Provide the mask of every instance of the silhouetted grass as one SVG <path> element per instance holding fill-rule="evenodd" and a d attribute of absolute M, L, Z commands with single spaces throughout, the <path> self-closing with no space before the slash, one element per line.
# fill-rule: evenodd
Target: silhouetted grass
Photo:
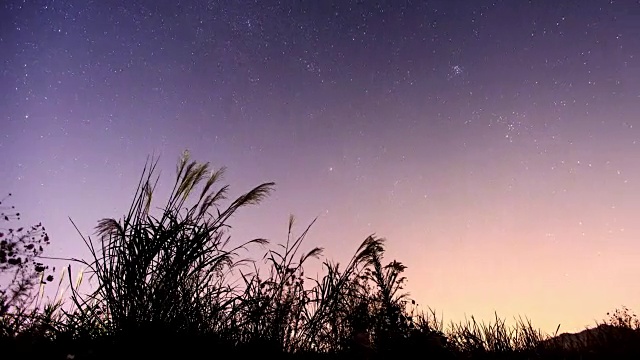
<path fill-rule="evenodd" d="M 638 320 L 625 308 L 615 313 L 606 323 L 594 330 L 572 337 L 568 335 L 550 336 L 537 331 L 529 320 L 520 319 L 510 328 L 497 315 L 494 323 L 477 323 L 474 319 L 445 327 L 434 311 L 422 312 L 403 290 L 405 266 L 398 261 L 384 262 L 384 239 L 369 235 L 355 250 L 353 257 L 343 266 L 322 258 L 324 249 L 317 247 L 302 253 L 300 248 L 313 222 L 298 235 L 294 235 L 295 221 L 290 217 L 287 237 L 282 244 L 271 244 L 263 238 L 235 244 L 228 235 L 228 219 L 241 208 L 260 203 L 273 189 L 274 183 L 263 183 L 222 207 L 229 187 L 219 185 L 225 169 L 211 171 L 209 164 L 193 163 L 185 152 L 178 165 L 176 182 L 166 204 L 155 212 L 154 191 L 157 181 L 154 173 L 157 162 L 151 161 L 145 167 L 129 211 L 122 219 L 104 219 L 98 222 L 96 239 L 81 237 L 91 253 L 91 260 L 81 261 L 87 269 L 74 280 L 70 268 L 65 269 L 65 283 L 59 282 L 58 290 L 66 289 L 68 296 L 59 295 L 51 302 L 43 302 L 42 291 L 32 295 L 27 288 L 18 291 L 27 301 L 0 312 L 0 351 L 9 357 L 96 359 L 174 357 L 182 358 L 232 355 L 240 358 L 271 355 L 283 358 L 306 358 L 385 359 L 398 357 L 441 359 L 550 359 L 625 358 L 638 355 L 640 341 Z M 322 260 L 323 276 L 314 278 L 305 275 L 304 264 Z M 249 249 L 261 250 L 264 255 L 259 261 L 249 260 L 242 252 Z M 96 283 L 90 293 L 84 293 L 80 284 L 89 278 Z"/>

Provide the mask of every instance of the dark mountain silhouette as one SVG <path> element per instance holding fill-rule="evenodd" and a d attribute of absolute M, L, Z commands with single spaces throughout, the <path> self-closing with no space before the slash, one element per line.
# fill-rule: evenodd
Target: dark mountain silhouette
<path fill-rule="evenodd" d="M 577 349 L 596 346 L 604 343 L 634 341 L 640 336 L 640 330 L 605 324 L 601 324 L 596 327 L 586 329 L 576 333 L 563 333 L 542 342 L 544 346 L 559 347 L 565 349 Z"/>

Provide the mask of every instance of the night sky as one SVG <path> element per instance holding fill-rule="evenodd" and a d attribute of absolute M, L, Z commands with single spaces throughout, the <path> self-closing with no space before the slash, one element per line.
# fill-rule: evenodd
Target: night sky
<path fill-rule="evenodd" d="M 545 331 L 579 331 L 621 305 L 640 310 L 640 78 L 640 0 L 525 1 L 521 0 L 353 1 L 275 0 L 239 1 L 137 1 L 3 0 L 0 13 L 0 192 L 13 193 L 12 202 L 23 214 L 24 225 L 42 222 L 52 239 L 49 256 L 88 256 L 83 243 L 67 217 L 71 217 L 85 235 L 91 235 L 99 218 L 124 216 L 148 155 L 159 154 L 162 173 L 156 205 L 161 206 L 174 179 L 176 161 L 186 148 L 196 160 L 229 167 L 225 179 L 234 197 L 263 182 L 275 181 L 277 191 L 259 206 L 245 209 L 232 219 L 232 236 L 239 242 L 258 236 L 284 242 L 289 214 L 297 215 L 299 232 L 317 216 L 306 247 L 324 246 L 328 257 L 345 263 L 365 237 L 373 233 L 388 239 L 387 260 L 397 259 L 407 265 L 408 291 L 423 306 L 433 307 L 448 323 L 472 315 L 482 320 L 523 315 Z"/>

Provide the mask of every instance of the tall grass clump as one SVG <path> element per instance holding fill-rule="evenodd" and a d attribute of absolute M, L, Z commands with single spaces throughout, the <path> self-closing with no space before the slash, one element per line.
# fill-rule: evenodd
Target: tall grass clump
<path fill-rule="evenodd" d="M 232 290 L 225 280 L 229 272 L 243 260 L 236 260 L 237 252 L 251 244 L 265 244 L 265 240 L 257 239 L 232 246 L 226 233 L 227 220 L 241 207 L 258 203 L 273 190 L 274 183 L 263 183 L 237 198 L 227 208 L 220 208 L 219 202 L 226 199 L 228 187 L 219 185 L 225 169 L 211 170 L 209 163 L 199 164 L 189 159 L 189 153 L 185 152 L 178 163 L 176 180 L 167 202 L 157 216 L 152 213 L 152 201 L 158 178 L 153 176 L 158 160 L 147 162 L 137 188 L 132 205 L 123 220 L 102 219 L 97 226 L 98 241 L 83 237 L 93 259 L 87 263 L 89 274 L 97 280 L 97 289 L 85 296 L 73 291 L 72 298 L 77 307 L 76 317 L 82 323 L 88 323 L 114 338 L 121 339 L 147 337 L 157 340 L 173 336 L 187 337 L 204 334 L 214 329 L 212 322 L 226 318 L 223 312 L 232 300 Z"/>
<path fill-rule="evenodd" d="M 286 243 L 265 253 L 265 260 L 268 270 L 266 276 L 262 276 L 258 269 L 251 275 L 242 274 L 244 282 L 244 292 L 238 296 L 238 310 L 235 319 L 243 343 L 265 343 L 282 351 L 293 353 L 302 351 L 327 352 L 337 350 L 344 326 L 340 326 L 348 314 L 352 303 L 357 297 L 354 278 L 376 250 L 381 240 L 370 237 L 363 242 L 343 271 L 338 266 L 327 261 L 323 263 L 326 273 L 321 279 L 305 277 L 303 265 L 309 258 L 318 258 L 322 252 L 322 248 L 316 247 L 300 256 L 296 262 L 297 252 L 311 225 L 297 238 L 292 238 L 293 216 L 289 222 L 289 230 Z M 312 285 L 306 287 L 305 280 Z"/>

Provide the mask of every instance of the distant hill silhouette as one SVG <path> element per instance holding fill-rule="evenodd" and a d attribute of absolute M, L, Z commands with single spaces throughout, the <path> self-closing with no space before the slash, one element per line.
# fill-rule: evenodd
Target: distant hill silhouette
<path fill-rule="evenodd" d="M 622 327 L 605 324 L 601 324 L 596 327 L 586 329 L 576 333 L 564 333 L 543 341 L 543 345 L 547 345 L 553 347 L 558 347 L 569 350 L 572 349 L 578 349 L 606 343 L 610 344 L 613 342 L 640 341 L 640 331 L 626 327 Z"/>

